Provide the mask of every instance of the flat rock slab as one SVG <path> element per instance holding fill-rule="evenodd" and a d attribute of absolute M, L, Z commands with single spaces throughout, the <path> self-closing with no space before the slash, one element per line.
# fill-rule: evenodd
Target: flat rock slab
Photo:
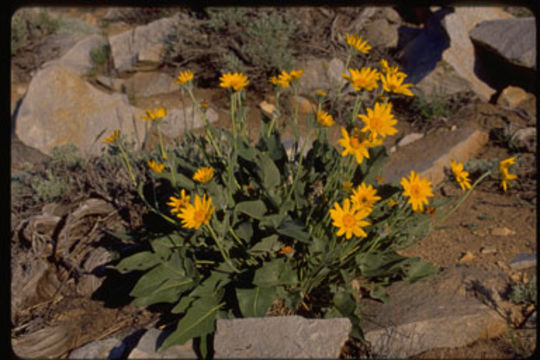
<path fill-rule="evenodd" d="M 526 18 L 520 18 L 486 21 L 481 23 L 469 32 L 471 39 L 477 44 L 486 48 L 507 61 L 519 66 L 523 66 L 532 69 L 536 69 L 536 26 L 534 17 L 528 17 Z"/>
<path fill-rule="evenodd" d="M 124 351 L 125 347 L 121 340 L 113 338 L 109 338 L 103 340 L 91 342 L 71 352 L 68 359 L 121 359 Z"/>
<path fill-rule="evenodd" d="M 388 183 L 399 183 L 402 176 L 409 176 L 411 169 L 423 176 L 428 178 L 435 185 L 443 180 L 445 176 L 443 168 L 450 167 L 451 160 L 462 162 L 467 161 L 485 145 L 489 138 L 487 134 L 481 131 L 469 128 L 461 128 L 454 131 L 446 130 L 429 134 L 423 138 L 402 148 L 398 151 L 391 154 L 390 160 L 385 167 L 385 178 Z"/>
<path fill-rule="evenodd" d="M 391 300 L 387 305 L 371 300 L 362 300 L 364 321 L 362 328 L 366 338 L 371 344 L 373 353 L 376 358 L 406 358 L 434 348 L 465 346 L 482 338 L 492 338 L 500 335 L 506 328 L 506 322 L 496 311 L 485 305 L 466 291 L 470 289 L 487 292 L 492 291 L 481 284 L 488 279 L 498 277 L 504 282 L 502 274 L 491 275 L 480 269 L 461 265 L 446 269 L 438 275 L 412 284 L 402 282 L 394 284 L 387 289 Z"/>
<path fill-rule="evenodd" d="M 158 351 L 158 348 L 166 337 L 168 333 L 155 329 L 150 329 L 142 336 L 137 345 L 129 354 L 128 359 L 196 359 L 197 357 L 193 349 L 192 340 L 188 340 L 184 345 L 175 345 L 170 347 L 164 351 Z"/>
<path fill-rule="evenodd" d="M 298 316 L 285 316 L 281 317 L 251 318 L 227 320 L 217 320 L 217 329 L 214 341 L 215 358 L 239 359 L 276 358 L 299 359 L 313 358 L 322 359 L 337 359 L 343 346 L 347 339 L 352 326 L 349 319 L 345 318 L 325 319 L 308 319 Z"/>

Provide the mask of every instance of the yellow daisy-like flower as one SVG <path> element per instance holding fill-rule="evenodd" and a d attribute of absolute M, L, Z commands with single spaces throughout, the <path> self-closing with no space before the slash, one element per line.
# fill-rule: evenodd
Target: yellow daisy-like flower
<path fill-rule="evenodd" d="M 182 189 L 180 194 L 180 198 L 175 198 L 177 197 L 172 196 L 168 199 L 171 201 L 167 203 L 165 203 L 173 208 L 170 211 L 172 214 L 180 212 L 182 208 L 183 208 L 188 204 L 190 203 L 190 196 L 186 194 L 184 189 Z"/>
<path fill-rule="evenodd" d="M 149 121 L 157 120 L 165 118 L 167 114 L 167 110 L 163 107 L 159 108 L 154 108 L 154 112 L 148 109 L 146 111 L 146 116 L 142 116 L 143 121 L 144 120 Z"/>
<path fill-rule="evenodd" d="M 330 115 L 326 112 L 319 109 L 317 112 L 317 122 L 323 126 L 325 127 L 329 127 L 333 125 L 334 121 L 331 115 Z"/>
<path fill-rule="evenodd" d="M 180 72 L 176 80 L 175 79 L 175 83 L 179 85 L 183 85 L 191 81 L 194 77 L 194 75 L 192 71 L 191 70 L 187 70 L 183 72 Z"/>
<path fill-rule="evenodd" d="M 347 44 L 358 51 L 362 53 L 367 54 L 372 48 L 367 42 L 367 40 L 363 40 L 361 36 L 359 36 L 352 34 L 348 34 L 347 32 L 346 36 L 346 40 Z"/>
<path fill-rule="evenodd" d="M 361 131 L 364 132 L 370 132 L 370 139 L 375 139 L 379 137 L 383 139 L 387 136 L 395 135 L 398 131 L 393 126 L 398 122 L 391 113 L 392 107 L 392 103 L 376 103 L 374 109 L 368 108 L 367 111 L 367 115 L 363 114 L 357 115 L 365 124 Z"/>
<path fill-rule="evenodd" d="M 381 199 L 381 197 L 376 195 L 376 189 L 371 186 L 373 185 L 366 185 L 364 182 L 354 190 L 351 196 L 351 200 L 354 206 L 358 208 L 373 208 L 375 202 Z"/>
<path fill-rule="evenodd" d="M 327 95 L 327 92 L 323 90 L 316 90 L 315 92 L 317 96 L 324 97 Z"/>
<path fill-rule="evenodd" d="M 413 84 L 402 84 L 406 76 L 404 73 L 398 72 L 394 73 L 388 72 L 384 75 L 380 76 L 381 83 L 384 90 L 389 93 L 393 93 L 400 94 L 408 96 L 415 96 L 409 89 Z"/>
<path fill-rule="evenodd" d="M 211 218 L 213 212 L 215 208 L 212 205 L 212 198 L 207 199 L 205 194 L 202 199 L 197 195 L 195 195 L 194 200 L 194 204 L 188 203 L 184 207 L 180 209 L 180 213 L 176 216 L 182 220 L 182 227 L 189 229 L 198 229 L 204 224 L 208 224 Z"/>
<path fill-rule="evenodd" d="M 153 171 L 157 173 L 161 173 L 163 170 L 165 166 L 165 164 L 162 164 L 158 163 L 154 160 L 151 160 L 147 161 L 147 164 Z"/>
<path fill-rule="evenodd" d="M 237 91 L 244 89 L 249 83 L 247 76 L 241 73 L 236 72 L 234 73 L 227 72 L 220 77 L 220 87 L 227 88 L 232 88 Z"/>
<path fill-rule="evenodd" d="M 214 173 L 214 169 L 211 167 L 202 167 L 197 170 L 193 176 L 193 180 L 194 180 L 200 183 L 205 183 L 209 181 L 213 178 Z"/>
<path fill-rule="evenodd" d="M 361 70 L 349 68 L 350 75 L 346 74 L 342 74 L 342 77 L 350 81 L 352 84 L 355 91 L 359 91 L 364 89 L 370 91 L 378 87 L 377 81 L 380 75 L 377 70 L 367 67 L 363 67 Z"/>
<path fill-rule="evenodd" d="M 451 169 L 454 176 L 456 180 L 462 189 L 464 191 L 471 188 L 471 186 L 469 178 L 469 172 L 465 171 L 464 170 L 464 166 L 462 163 L 458 163 L 452 160 L 451 163 Z"/>
<path fill-rule="evenodd" d="M 428 205 L 428 197 L 434 197 L 431 187 L 432 183 L 425 178 L 421 178 L 418 173 L 417 175 L 414 171 L 411 171 L 409 179 L 403 177 L 401 180 L 401 184 L 404 189 L 403 195 L 409 197 L 408 203 L 412 205 L 413 211 L 418 212 L 422 212 L 424 208 L 424 204 Z"/>
<path fill-rule="evenodd" d="M 515 157 L 511 157 L 511 158 L 506 159 L 499 162 L 499 169 L 501 176 L 501 185 L 506 193 L 509 183 L 510 182 L 508 181 L 517 179 L 517 175 L 509 173 L 509 167 L 514 164 L 515 164 Z"/>
<path fill-rule="evenodd" d="M 404 77 L 408 76 L 404 73 L 399 71 L 398 67 L 396 66 L 391 67 L 385 59 L 381 59 L 379 63 L 380 68 L 382 72 L 386 74 L 397 75 Z"/>
<path fill-rule="evenodd" d="M 115 142 L 119 136 L 119 131 L 120 130 L 116 129 L 112 131 L 107 138 L 106 138 L 102 141 L 106 144 L 110 144 Z"/>
<path fill-rule="evenodd" d="M 364 158 L 369 158 L 369 154 L 368 149 L 370 145 L 369 139 L 361 132 L 355 128 L 350 135 L 345 128 L 341 127 L 342 137 L 338 142 L 344 149 L 341 155 L 344 157 L 350 154 L 351 155 L 355 156 L 358 164 L 361 164 Z"/>
<path fill-rule="evenodd" d="M 300 70 L 291 70 L 289 74 L 290 80 L 291 82 L 294 81 L 298 80 L 302 76 L 304 71 L 303 69 L 298 69 Z"/>
<path fill-rule="evenodd" d="M 334 208 L 329 210 L 333 222 L 333 226 L 338 227 L 337 236 L 345 235 L 346 239 L 350 239 L 354 233 L 354 235 L 360 237 L 367 237 L 366 233 L 362 228 L 370 225 L 370 222 L 363 220 L 365 218 L 371 213 L 371 209 L 366 208 L 358 209 L 352 206 L 349 199 L 345 199 L 342 208 L 336 201 L 334 204 Z"/>

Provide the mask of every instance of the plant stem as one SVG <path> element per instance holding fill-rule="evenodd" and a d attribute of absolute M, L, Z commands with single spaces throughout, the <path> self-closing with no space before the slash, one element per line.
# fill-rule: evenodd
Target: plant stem
<path fill-rule="evenodd" d="M 222 156 L 220 151 L 216 144 L 212 134 L 209 128 L 209 125 L 208 120 L 205 115 L 200 108 L 199 104 L 196 99 L 191 89 L 188 89 L 188 92 L 192 100 L 193 104 L 193 105 L 197 110 L 201 119 L 203 120 L 207 137 L 208 137 L 218 156 L 218 158 Z"/>
<path fill-rule="evenodd" d="M 236 273 L 240 272 L 234 265 L 226 253 L 219 239 L 210 225 L 206 224 L 207 229 L 209 230 L 216 243 L 218 247 L 220 252 L 227 263 Z"/>
<path fill-rule="evenodd" d="M 333 111 L 335 106 L 335 104 L 340 95 L 344 85 L 344 80 L 342 76 L 337 92 L 332 101 L 331 107 L 331 111 Z M 350 49 L 349 52 L 348 56 L 346 60 L 345 67 L 344 66 L 346 72 L 347 70 L 352 57 L 353 52 Z"/>
<path fill-rule="evenodd" d="M 118 141 L 118 145 L 122 155 L 127 168 L 134 187 L 137 188 L 137 183 L 134 176 L 127 154 L 124 149 L 122 144 L 119 142 Z"/>
<path fill-rule="evenodd" d="M 169 168 L 171 169 L 171 175 L 172 185 L 175 189 L 176 185 L 176 179 L 175 174 L 176 170 L 174 165 L 174 163 L 172 167 L 170 164 L 171 160 L 168 159 L 168 156 L 164 149 L 163 144 L 161 131 L 158 124 L 157 128 L 159 140 L 160 141 L 160 145 L 162 157 L 163 157 L 168 160 L 169 164 Z"/>

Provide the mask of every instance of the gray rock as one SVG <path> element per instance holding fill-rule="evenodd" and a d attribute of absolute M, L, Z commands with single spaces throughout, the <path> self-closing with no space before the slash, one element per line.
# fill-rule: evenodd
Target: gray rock
<path fill-rule="evenodd" d="M 521 270 L 526 269 L 532 267 L 536 267 L 537 263 L 537 255 L 535 254 L 531 254 L 521 253 L 517 255 L 511 260 L 510 265 L 510 267 L 515 270 Z"/>
<path fill-rule="evenodd" d="M 349 319 L 345 318 L 325 319 L 308 319 L 297 316 L 284 316 L 280 317 L 252 318 L 225 320 L 217 320 L 217 329 L 214 341 L 215 358 L 233 358 L 237 359 L 244 358 L 286 358 L 290 359 L 309 358 L 327 359 L 338 358 L 342 347 L 346 341 L 352 326 Z"/>
<path fill-rule="evenodd" d="M 145 97 L 173 92 L 179 90 L 179 86 L 173 82 L 175 80 L 166 74 L 154 72 L 149 72 L 147 73 L 137 73 L 125 81 L 124 84 L 126 93 L 136 97 Z"/>
<path fill-rule="evenodd" d="M 398 24 L 402 22 L 401 17 L 398 12 L 391 7 L 387 6 L 381 9 L 381 12 L 386 19 L 387 20 L 391 23 L 395 23 Z"/>
<path fill-rule="evenodd" d="M 469 31 L 475 27 L 478 23 L 485 21 L 499 19 L 511 18 L 512 16 L 498 7 L 478 7 L 468 6 L 466 7 L 455 7 L 454 12 L 445 16 L 441 21 L 442 26 L 443 26 L 450 41 L 450 47 L 443 52 L 442 59 L 451 66 L 452 66 L 458 75 L 469 82 L 474 92 L 482 99 L 487 100 L 495 93 L 495 90 L 479 79 L 485 76 L 485 72 L 475 64 L 475 52 L 474 47 L 469 37 Z"/>
<path fill-rule="evenodd" d="M 381 18 L 370 22 L 365 25 L 363 33 L 369 44 L 375 47 L 392 48 L 397 46 L 398 42 L 398 24 L 390 24 L 385 18 Z"/>
<path fill-rule="evenodd" d="M 300 95 L 304 95 L 313 97 L 316 90 L 325 90 L 330 94 L 333 89 L 337 88 L 342 78 L 341 74 L 345 72 L 344 63 L 339 58 L 334 58 L 329 61 L 322 59 L 310 59 L 300 66 L 304 71 L 303 75 L 299 81 L 298 87 Z"/>
<path fill-rule="evenodd" d="M 21 141 L 32 146 L 46 154 L 55 146 L 71 143 L 77 146 L 83 154 L 98 154 L 103 145 L 102 141 L 113 129 L 118 128 L 121 133 L 134 140 L 139 147 L 144 137 L 144 126 L 138 121 L 145 112 L 129 105 L 127 98 L 124 94 L 107 94 L 97 89 L 64 67 L 58 66 L 52 66 L 39 71 L 37 75 L 33 78 L 26 95 L 22 103 L 15 121 L 15 131 Z"/>
<path fill-rule="evenodd" d="M 167 116 L 164 122 L 160 126 L 162 133 L 170 138 L 175 138 L 180 136 L 187 130 L 204 127 L 204 122 L 201 118 L 197 109 L 192 106 L 187 106 L 184 108 L 173 108 L 167 110 Z M 210 124 L 215 123 L 218 119 L 218 114 L 213 108 L 207 108 L 205 114 L 205 116 Z"/>
<path fill-rule="evenodd" d="M 473 42 L 489 50 L 493 53 L 509 62 L 519 66 L 523 66 L 532 69 L 536 69 L 536 26 L 534 17 L 499 20 L 485 21 L 479 24 L 468 33 Z"/>
<path fill-rule="evenodd" d="M 137 28 L 110 37 L 110 43 L 115 69 L 121 72 L 126 71 L 133 70 L 136 63 L 139 58 L 139 54 L 154 48 L 160 44 L 164 44 L 169 37 L 175 34 L 178 21 L 178 16 L 165 18 L 154 21 L 146 25 L 135 27 Z"/>
<path fill-rule="evenodd" d="M 155 46 L 141 50 L 138 54 L 137 62 L 144 63 L 150 64 L 159 65 L 161 62 L 166 49 L 164 44 L 157 44 Z"/>
<path fill-rule="evenodd" d="M 464 266 L 456 266 L 445 270 L 439 275 L 411 284 L 402 282 L 391 285 L 387 290 L 391 300 L 388 304 L 362 299 L 364 319 L 363 330 L 366 338 L 371 344 L 374 355 L 378 358 L 406 358 L 434 348 L 465 346 L 482 338 L 491 338 L 499 336 L 506 330 L 506 322 L 499 314 L 467 293 L 466 289 L 475 290 L 488 290 L 481 284 L 487 279 L 494 276 L 481 270 Z M 496 277 L 503 278 L 499 273 Z"/>
<path fill-rule="evenodd" d="M 59 65 L 69 70 L 73 73 L 79 75 L 87 74 L 95 65 L 92 59 L 91 54 L 92 50 L 107 46 L 109 45 L 105 36 L 95 34 L 94 35 L 90 35 L 77 42 L 74 46 L 61 57 L 57 59 L 44 64 L 44 67 L 55 66 Z"/>
<path fill-rule="evenodd" d="M 412 88 L 412 92 L 416 95 L 422 95 L 435 94 L 443 96 L 447 96 L 456 94 L 462 92 L 473 91 L 470 82 L 459 76 L 452 66 L 451 66 L 443 60 L 436 63 L 436 67 Z"/>
<path fill-rule="evenodd" d="M 512 137 L 512 139 L 518 141 L 531 152 L 534 152 L 536 148 L 537 136 L 537 128 L 532 127 L 521 129 L 516 131 Z"/>
<path fill-rule="evenodd" d="M 412 143 L 424 137 L 424 134 L 422 133 L 413 133 L 405 135 L 402 139 L 401 138 L 397 144 L 397 146 L 402 147 Z"/>
<path fill-rule="evenodd" d="M 122 341 L 114 338 L 109 338 L 98 341 L 94 341 L 74 350 L 69 354 L 68 359 L 121 359 L 123 354 L 125 350 L 125 346 Z"/>
<path fill-rule="evenodd" d="M 387 182 L 392 183 L 399 182 L 402 176 L 409 176 L 411 169 L 418 173 L 423 177 L 427 177 L 435 185 L 445 178 L 443 168 L 450 165 L 451 160 L 462 162 L 467 161 L 487 143 L 489 137 L 486 133 L 469 128 L 460 128 L 453 131 L 443 131 L 431 133 L 420 140 L 413 143 L 392 154 L 384 169 L 384 176 Z"/>
<path fill-rule="evenodd" d="M 154 328 L 147 331 L 142 337 L 135 348 L 129 354 L 128 359 L 195 359 L 197 357 L 193 349 L 192 340 L 188 340 L 184 345 L 175 345 L 170 347 L 164 351 L 157 351 L 158 347 L 166 337 L 167 333 Z"/>

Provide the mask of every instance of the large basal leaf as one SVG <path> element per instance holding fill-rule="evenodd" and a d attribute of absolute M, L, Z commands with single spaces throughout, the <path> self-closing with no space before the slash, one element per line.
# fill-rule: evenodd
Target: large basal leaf
<path fill-rule="evenodd" d="M 251 254 L 256 255 L 260 255 L 268 253 L 273 253 L 277 252 L 280 248 L 281 244 L 278 240 L 278 235 L 275 234 L 264 238 L 252 247 L 247 251 Z"/>
<path fill-rule="evenodd" d="M 154 291 L 155 291 L 167 281 L 172 280 L 177 280 L 182 283 L 185 279 L 185 273 L 180 255 L 181 254 L 175 253 L 169 260 L 168 262 L 162 263 L 143 275 L 132 290 L 129 296 L 138 297 L 142 297 L 150 295 Z"/>
<path fill-rule="evenodd" d="M 195 188 L 195 184 L 192 179 L 188 178 L 188 177 L 181 173 L 176 173 L 175 176 L 177 187 L 183 188 L 187 190 L 192 190 Z"/>
<path fill-rule="evenodd" d="M 282 222 L 278 228 L 276 229 L 278 233 L 282 235 L 287 236 L 295 240 L 306 243 L 310 243 L 310 236 L 304 224 L 299 220 L 286 219 L 286 220 Z"/>
<path fill-rule="evenodd" d="M 261 174 L 260 174 L 263 185 L 266 189 L 270 189 L 274 187 L 279 186 L 280 180 L 281 175 L 279 170 L 272 159 L 271 159 L 269 155 L 263 153 L 259 157 L 259 165 L 261 170 Z"/>
<path fill-rule="evenodd" d="M 348 292 L 340 288 L 334 295 L 333 300 L 335 306 L 339 311 L 342 315 L 348 317 L 353 315 L 356 308 L 356 302 L 353 296 Z"/>
<path fill-rule="evenodd" d="M 134 305 L 142 307 L 146 307 L 153 304 L 162 303 L 173 303 L 177 301 L 182 293 L 194 286 L 194 282 L 192 279 L 185 277 L 181 278 L 176 278 L 167 280 L 163 283 L 156 289 L 146 296 L 136 298 L 133 302 Z"/>
<path fill-rule="evenodd" d="M 262 287 L 271 287 L 281 285 L 291 285 L 296 284 L 298 280 L 296 273 L 283 258 L 278 258 L 265 263 L 262 267 L 256 270 L 253 280 L 253 284 Z"/>
<path fill-rule="evenodd" d="M 389 159 L 388 155 L 386 153 L 386 148 L 383 146 L 379 146 L 377 147 L 369 149 L 370 157 L 367 162 L 367 166 L 369 170 L 365 177 L 361 180 L 367 184 L 373 184 L 375 181 L 375 177 L 383 175 L 383 170 L 384 166 Z"/>
<path fill-rule="evenodd" d="M 275 298 L 276 292 L 276 287 L 269 288 L 267 287 L 257 287 L 250 289 L 236 289 L 236 293 L 239 306 L 241 312 L 244 317 L 264 317 L 266 314 L 268 309 Z"/>
<path fill-rule="evenodd" d="M 362 253 L 356 256 L 355 260 L 361 271 L 362 276 L 369 277 L 378 277 L 396 275 L 405 272 L 406 265 L 410 262 L 409 258 L 400 255 L 392 252 L 384 252 L 382 253 Z"/>
<path fill-rule="evenodd" d="M 235 209 L 237 211 L 245 214 L 253 218 L 257 219 L 261 219 L 267 211 L 266 207 L 263 201 L 259 200 L 255 200 L 253 201 L 246 201 L 238 203 Z"/>
<path fill-rule="evenodd" d="M 214 331 L 215 329 L 215 322 L 217 313 L 224 303 L 218 303 L 217 299 L 211 295 L 201 298 L 197 298 L 187 310 L 185 314 L 178 323 L 176 330 L 169 335 L 161 345 L 160 350 L 164 350 L 173 345 L 182 345 L 191 338 L 204 336 Z"/>
<path fill-rule="evenodd" d="M 419 258 L 411 258 L 411 264 L 407 272 L 406 280 L 410 283 L 413 283 L 424 278 L 428 276 L 435 275 L 439 272 L 439 269 L 431 264 L 426 262 Z"/>
<path fill-rule="evenodd" d="M 123 274 L 133 271 L 147 270 L 161 263 L 162 259 L 154 253 L 149 251 L 143 251 L 145 252 L 140 252 L 123 259 L 116 266 L 112 267 Z"/>
<path fill-rule="evenodd" d="M 253 233 L 254 233 L 253 228 L 253 226 L 251 222 L 246 221 L 242 223 L 235 229 L 235 233 L 239 236 L 238 237 L 245 241 L 249 243 L 252 239 Z"/>

